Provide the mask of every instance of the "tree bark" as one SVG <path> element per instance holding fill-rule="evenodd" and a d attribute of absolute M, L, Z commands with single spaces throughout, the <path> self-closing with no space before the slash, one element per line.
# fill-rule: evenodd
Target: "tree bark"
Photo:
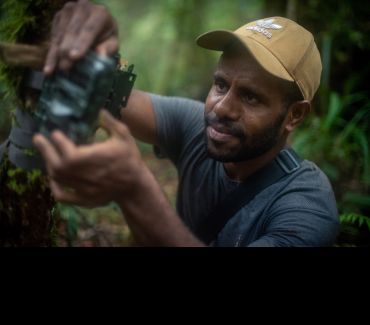
<path fill-rule="evenodd" d="M 39 172 L 35 171 L 29 172 L 13 165 L 5 155 L 0 165 L 0 247 L 49 246 L 53 245 L 53 221 L 52 210 L 55 203 L 51 195 L 50 190 L 47 185 L 46 177 Z"/>

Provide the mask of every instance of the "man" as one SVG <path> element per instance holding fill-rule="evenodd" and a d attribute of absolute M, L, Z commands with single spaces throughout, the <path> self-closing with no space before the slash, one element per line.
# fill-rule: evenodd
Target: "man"
<path fill-rule="evenodd" d="M 319 85 L 321 70 L 320 56 L 311 34 L 293 21 L 278 16 L 247 24 L 234 31 L 213 31 L 198 37 L 197 44 L 205 48 L 222 52 L 214 77 L 214 82 L 205 104 L 186 99 L 162 97 L 138 91 L 132 92 L 127 108 L 122 110 L 122 124 L 105 111 L 101 112 L 101 124 L 112 135 L 106 142 L 77 147 L 60 132 L 54 132 L 51 143 L 40 135 L 35 136 L 34 143 L 45 158 L 54 196 L 59 201 L 87 206 L 96 206 L 113 200 L 119 204 L 138 243 L 142 245 L 179 246 L 278 246 L 328 246 L 334 243 L 338 228 L 338 219 L 334 195 L 326 176 L 310 161 L 300 162 L 291 151 L 285 149 L 288 137 L 310 112 L 310 103 Z M 67 70 L 93 46 L 102 56 L 117 51 L 117 27 L 110 14 L 103 8 L 82 0 L 75 4 L 69 4 L 55 18 L 52 41 L 44 71 L 47 75 L 58 69 Z M 139 139 L 158 146 L 174 163 L 178 169 L 180 181 L 176 214 L 170 206 L 153 176 L 143 162 L 131 135 Z M 230 197 L 239 195 L 237 188 L 244 188 L 251 197 L 234 212 L 236 204 Z M 215 225 L 217 218 L 210 213 L 219 207 L 229 213 L 219 229 Z M 283 170 L 283 175 L 264 187 L 259 182 L 274 177 L 273 165 Z M 261 190 L 255 192 L 258 183 Z"/>

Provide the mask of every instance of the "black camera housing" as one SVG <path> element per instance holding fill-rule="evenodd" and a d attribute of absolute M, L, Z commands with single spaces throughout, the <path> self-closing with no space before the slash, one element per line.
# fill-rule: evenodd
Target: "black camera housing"
<path fill-rule="evenodd" d="M 50 77 L 45 79 L 43 83 L 42 90 L 36 112 L 40 132 L 48 138 L 53 130 L 59 129 L 76 144 L 85 144 L 91 142 L 98 125 L 98 120 L 99 110 L 104 107 L 112 113 L 115 117 L 119 117 L 121 108 L 126 106 L 130 94 L 137 76 L 133 72 L 133 65 L 126 69 L 120 65 L 119 56 L 111 57 L 103 57 L 92 51 L 91 51 L 82 59 L 68 72 L 59 71 Z"/>

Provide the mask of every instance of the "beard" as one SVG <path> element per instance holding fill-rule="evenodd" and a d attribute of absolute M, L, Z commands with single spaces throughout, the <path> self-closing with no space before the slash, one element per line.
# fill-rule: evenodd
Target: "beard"
<path fill-rule="evenodd" d="M 280 130 L 287 113 L 284 113 L 278 116 L 276 120 L 259 133 L 248 135 L 243 127 L 238 123 L 228 120 L 219 119 L 213 112 L 205 115 L 205 143 L 209 157 L 221 162 L 240 162 L 254 159 L 264 154 L 276 145 L 279 139 Z M 224 143 L 218 143 L 209 138 L 207 134 L 207 127 L 214 125 L 222 126 L 230 134 L 239 140 L 237 144 L 228 146 Z"/>

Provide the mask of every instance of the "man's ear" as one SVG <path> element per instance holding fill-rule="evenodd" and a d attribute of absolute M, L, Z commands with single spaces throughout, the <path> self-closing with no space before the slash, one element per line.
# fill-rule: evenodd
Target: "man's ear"
<path fill-rule="evenodd" d="M 301 101 L 294 102 L 289 108 L 288 117 L 288 118 L 285 125 L 285 129 L 289 132 L 291 132 L 303 122 L 305 118 L 311 110 L 311 105 L 309 101 L 305 100 Z"/>

